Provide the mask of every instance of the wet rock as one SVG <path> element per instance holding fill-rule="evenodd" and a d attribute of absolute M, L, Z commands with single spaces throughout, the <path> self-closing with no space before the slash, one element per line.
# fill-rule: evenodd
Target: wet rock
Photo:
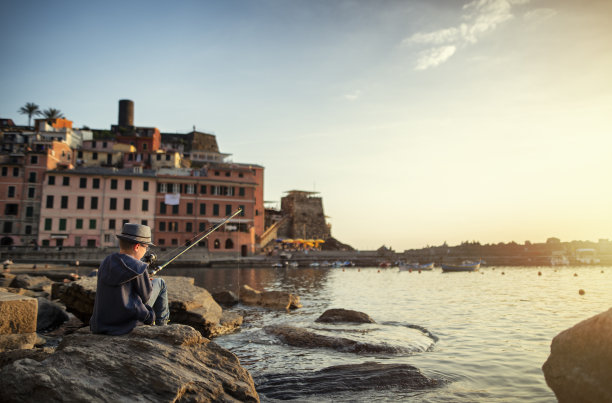
<path fill-rule="evenodd" d="M 558 334 L 553 340 L 551 346 L 551 354 L 542 367 L 547 384 L 554 392 L 559 402 L 612 402 L 612 345 L 609 338 L 612 333 L 612 309 L 604 312 L 579 323 L 572 327 Z"/>
<path fill-rule="evenodd" d="M 62 324 L 69 319 L 68 315 L 62 306 L 45 298 L 37 298 L 38 302 L 37 327 L 36 330 L 39 331 L 60 326 Z"/>
<path fill-rule="evenodd" d="M 375 321 L 368 315 L 362 312 L 352 310 L 340 309 L 329 309 L 323 313 L 320 317 L 315 320 L 315 322 L 328 323 L 337 323 L 341 322 L 356 323 L 375 323 Z"/>
<path fill-rule="evenodd" d="M 411 390 L 421 390 L 437 386 L 439 382 L 423 375 L 418 368 L 404 364 L 382 364 L 374 362 L 365 362 L 367 363 L 333 366 L 319 371 L 300 374 L 293 373 L 283 374 L 270 374 L 258 379 L 257 390 L 267 398 L 285 400 L 303 398 L 309 396 L 349 391 L 354 392 L 385 388 L 398 388 L 404 391 Z"/>
<path fill-rule="evenodd" d="M 169 402 L 174 401 L 233 401 L 258 402 L 259 398 L 250 375 L 240 364 L 235 355 L 204 338 L 194 328 L 176 324 L 168 326 L 141 326 L 125 336 L 94 335 L 83 329 L 71 335 L 65 337 L 54 353 L 40 362 L 28 358 L 15 361 L 0 370 L 0 401 L 6 402 L 117 401 Z"/>
<path fill-rule="evenodd" d="M 246 305 L 252 305 L 275 309 L 284 309 L 288 310 L 300 308 L 302 307 L 299 296 L 290 293 L 279 291 L 259 291 L 254 289 L 247 285 L 243 285 L 240 290 L 240 302 Z"/>
<path fill-rule="evenodd" d="M 375 344 L 360 342 L 351 339 L 339 337 L 332 337 L 319 334 L 303 329 L 290 326 L 278 325 L 280 326 L 265 326 L 263 330 L 267 333 L 275 336 L 285 343 L 292 346 L 306 348 L 329 348 L 340 352 L 359 353 L 385 353 L 389 354 L 398 353 L 408 353 L 413 352 L 404 348 L 389 345 L 384 343 L 380 344 Z"/>
<path fill-rule="evenodd" d="M 1 368 L 15 361 L 26 358 L 32 359 L 36 361 L 41 361 L 47 358 L 51 354 L 55 351 L 53 348 L 44 347 L 46 348 L 32 349 L 19 349 L 1 352 L 0 353 L 0 368 Z"/>
<path fill-rule="evenodd" d="M 44 276 L 31 276 L 23 274 L 16 276 L 13 280 L 10 286 L 16 288 L 22 288 L 27 289 L 33 291 L 46 291 L 50 293 L 51 287 L 53 281 L 48 278 Z"/>
<path fill-rule="evenodd" d="M 206 337 L 211 337 L 235 331 L 242 324 L 242 317 L 229 315 L 224 318 L 222 309 L 215 301 L 206 289 L 195 286 L 193 278 L 173 276 L 164 277 L 167 286 L 170 312 L 170 322 L 175 323 L 181 323 L 194 327 Z M 63 287 L 58 286 L 53 290 L 59 294 L 61 300 L 66 306 L 69 311 L 86 324 L 88 324 L 93 311 L 97 282 L 96 277 L 88 277 L 68 284 Z"/>
<path fill-rule="evenodd" d="M 238 303 L 239 299 L 237 295 L 231 291 L 221 291 L 223 292 L 216 293 L 212 295 L 215 301 L 220 304 L 223 305 L 228 306 L 232 306 Z"/>

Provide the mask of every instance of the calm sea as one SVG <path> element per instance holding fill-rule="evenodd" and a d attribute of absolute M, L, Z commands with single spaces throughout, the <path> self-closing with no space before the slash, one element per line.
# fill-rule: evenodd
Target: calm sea
<path fill-rule="evenodd" d="M 546 384 L 541 368 L 549 354 L 551 339 L 560 332 L 587 318 L 607 310 L 612 306 L 612 267 L 484 267 L 479 272 L 443 273 L 438 269 L 423 273 L 400 271 L 396 268 L 298 269 L 235 268 L 219 269 L 169 269 L 165 275 L 184 275 L 194 277 L 197 284 L 213 293 L 224 290 L 237 291 L 244 283 L 259 290 L 280 290 L 295 293 L 300 296 L 303 307 L 290 313 L 238 306 L 246 320 L 240 332 L 215 339 L 217 343 L 235 353 L 254 378 L 263 401 L 271 401 L 290 396 L 299 401 L 373 401 L 480 402 L 515 401 L 548 402 L 557 400 Z M 298 387 L 300 378 L 330 366 L 365 362 L 400 363 L 415 366 L 426 376 L 440 381 L 440 386 L 422 391 L 405 390 L 400 387 L 327 393 L 307 384 Z M 328 349 L 308 349 L 287 346 L 263 331 L 263 325 L 290 325 L 321 334 L 350 338 L 359 341 L 395 347 L 393 353 L 362 354 L 339 352 Z M 367 313 L 377 322 L 371 325 L 325 325 L 314 322 L 316 318 L 329 308 L 351 309 Z M 267 382 L 280 376 L 299 381 L 280 389 L 267 387 Z M 580 288 L 586 292 L 579 296 Z"/>

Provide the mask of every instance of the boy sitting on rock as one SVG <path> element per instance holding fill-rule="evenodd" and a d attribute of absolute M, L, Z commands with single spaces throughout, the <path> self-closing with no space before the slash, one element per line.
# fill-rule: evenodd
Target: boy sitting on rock
<path fill-rule="evenodd" d="M 149 246 L 155 246 L 151 241 L 151 228 L 145 225 L 127 223 L 123 225 L 121 234 L 117 235 L 120 251 L 106 257 L 99 267 L 97 278 L 97 288 L 93 313 L 90 322 L 91 332 L 112 335 L 120 335 L 128 333 L 139 324 L 147 324 L 166 325 L 169 318 L 169 313 L 166 286 L 164 280 L 160 278 L 150 278 L 147 269 L 149 265 L 141 260 L 146 253 Z"/>

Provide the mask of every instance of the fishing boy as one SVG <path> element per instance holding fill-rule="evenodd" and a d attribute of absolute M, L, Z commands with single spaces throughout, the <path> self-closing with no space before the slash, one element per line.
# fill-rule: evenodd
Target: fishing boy
<path fill-rule="evenodd" d="M 93 313 L 90 322 L 91 332 L 112 335 L 120 335 L 130 333 L 138 324 L 155 325 L 166 325 L 169 319 L 169 312 L 166 286 L 163 279 L 150 277 L 147 269 L 149 265 L 141 260 L 147 252 L 149 246 L 155 246 L 151 241 L 151 228 L 146 225 L 127 223 L 123 225 L 121 234 L 116 235 L 119 240 L 119 251 L 107 256 L 101 264 L 97 276 L 97 289 Z"/>

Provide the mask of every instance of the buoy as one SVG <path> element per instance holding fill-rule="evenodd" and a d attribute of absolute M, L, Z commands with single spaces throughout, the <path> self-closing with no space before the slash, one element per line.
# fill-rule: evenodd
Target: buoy
<path fill-rule="evenodd" d="M 345 270 L 343 267 L 342 271 L 344 272 Z"/>
<path fill-rule="evenodd" d="M 360 268 L 359 267 L 358 272 L 360 272 Z"/>
<path fill-rule="evenodd" d="M 421 272 L 421 270 L 418 270 L 419 275 Z"/>
<path fill-rule="evenodd" d="M 601 273 L 604 273 L 603 269 L 602 271 L 601 269 Z"/>
<path fill-rule="evenodd" d="M 582 289 L 579 290 L 579 295 L 584 295 L 585 293 L 586 292 Z"/>
<path fill-rule="evenodd" d="M 412 273 L 412 269 L 409 269 L 409 273 Z"/>
<path fill-rule="evenodd" d="M 579 275 L 576 273 L 574 273 L 574 277 L 577 277 Z"/>
<path fill-rule="evenodd" d="M 538 276 L 541 276 L 542 274 L 540 270 L 538 273 Z"/>
<path fill-rule="evenodd" d="M 378 269 L 378 273 L 380 273 L 380 269 Z"/>

